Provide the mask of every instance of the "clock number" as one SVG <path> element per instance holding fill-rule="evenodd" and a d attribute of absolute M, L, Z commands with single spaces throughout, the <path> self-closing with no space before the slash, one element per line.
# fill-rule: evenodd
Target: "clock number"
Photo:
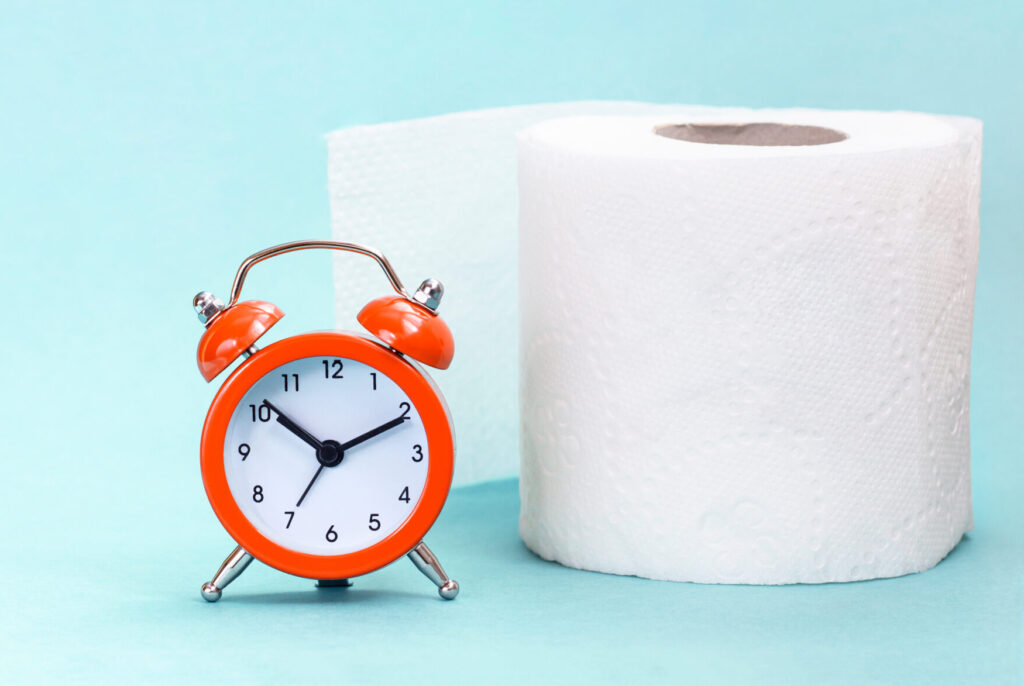
<path fill-rule="evenodd" d="M 412 461 L 417 462 L 421 462 L 423 459 L 422 447 L 418 444 L 412 446 L 415 453 L 412 457 Z"/>
<path fill-rule="evenodd" d="M 284 391 L 287 392 L 290 390 L 299 391 L 299 375 L 295 373 L 292 374 L 280 374 L 283 378 L 284 382 Z M 294 384 L 294 388 L 292 389 L 289 388 L 289 376 L 293 378 Z"/>
<path fill-rule="evenodd" d="M 326 531 L 325 537 L 328 542 L 336 542 L 338 539 L 338 533 L 334 529 L 333 525 Z"/>
<path fill-rule="evenodd" d="M 263 487 L 260 485 L 254 485 L 252 497 L 253 501 L 259 503 L 264 500 Z"/>
<path fill-rule="evenodd" d="M 370 372 L 370 373 L 372 380 L 372 390 L 377 390 L 377 373 L 373 372 Z"/>
<path fill-rule="evenodd" d="M 258 408 L 254 403 L 249 405 L 252 415 L 252 421 L 256 423 L 257 419 L 261 422 L 268 422 L 271 417 L 271 409 L 266 405 L 261 404 Z"/>
<path fill-rule="evenodd" d="M 398 500 L 406 503 L 410 503 L 410 498 L 409 489 L 407 485 L 402 491 L 398 498 Z"/>
<path fill-rule="evenodd" d="M 406 402 L 402 402 L 399 407 L 403 409 L 403 415 L 402 413 L 401 418 L 406 420 L 409 419 L 408 415 L 411 409 L 410 403 Z"/>
<path fill-rule="evenodd" d="M 368 528 L 372 531 L 376 531 L 381 528 L 381 524 L 379 518 L 379 514 L 374 513 L 369 516 L 369 524 Z"/>
<path fill-rule="evenodd" d="M 250 447 L 247 443 L 243 443 L 238 446 L 238 451 L 242 458 L 242 461 L 245 461 L 247 457 L 250 453 Z"/>
<path fill-rule="evenodd" d="M 333 360 L 322 360 L 325 370 L 325 378 L 332 378 L 339 379 L 343 378 L 342 369 L 343 371 L 343 362 L 339 359 L 335 359 Z M 333 367 L 333 374 L 330 372 Z"/>
<path fill-rule="evenodd" d="M 288 522 L 286 524 L 286 530 L 288 527 L 289 529 L 291 524 L 294 517 L 295 513 L 294 511 L 285 511 L 284 514 L 289 517 L 288 518 Z"/>

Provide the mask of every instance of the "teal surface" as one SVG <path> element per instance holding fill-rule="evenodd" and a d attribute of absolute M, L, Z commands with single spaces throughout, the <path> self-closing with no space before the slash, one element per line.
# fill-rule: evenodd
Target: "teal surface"
<path fill-rule="evenodd" d="M 1022 682 L 1024 469 L 1021 462 L 1024 222 L 1019 201 L 1024 169 L 1024 4 L 1017 2 L 674 2 L 474 3 L 288 3 L 266 8 L 243 2 L 107 3 L 1 2 L 0 21 L 0 286 L 4 295 L 0 411 L 0 683 L 246 682 L 443 683 L 536 680 L 599 683 L 1018 683 Z M 981 247 L 970 397 L 976 530 L 936 569 L 907 578 L 845 585 L 750 588 L 661 583 L 568 570 L 532 557 L 517 540 L 515 486 L 509 481 L 456 491 L 430 542 L 466 591 L 455 603 L 442 603 L 408 564 L 393 566 L 346 591 L 316 592 L 306 582 L 254 567 L 215 607 L 201 603 L 196 590 L 232 546 L 206 504 L 198 474 L 197 444 L 201 421 L 213 392 L 194 371 L 194 347 L 200 334 L 189 301 L 201 287 L 224 292 L 240 257 L 284 239 L 329 236 L 324 134 L 333 128 L 482 107 L 579 99 L 626 99 L 718 105 L 907 109 L 976 116 L 986 121 Z M 274 331 L 282 335 L 332 326 L 330 266 L 326 256 L 301 254 L 254 272 L 246 292 L 273 300 L 289 314 Z"/>
<path fill-rule="evenodd" d="M 518 539 L 515 522 L 518 510 L 517 482 L 509 480 L 457 489 L 429 542 L 463 590 L 454 602 L 440 600 L 431 585 L 404 558 L 380 572 L 357 579 L 350 589 L 315 589 L 312 582 L 285 576 L 255 562 L 213 606 L 198 598 L 197 584 L 232 544 L 212 529 L 164 531 L 164 538 L 131 537 L 130 547 L 108 560 L 104 550 L 78 551 L 77 576 L 23 567 L 5 585 L 5 683 L 28 682 L 43 677 L 111 683 L 473 683 L 798 683 L 861 684 L 1010 683 L 1018 608 L 1013 606 L 1003 550 L 1015 542 L 988 530 L 971 536 L 933 571 L 901 578 L 848 584 L 780 587 L 708 586 L 653 581 L 573 570 L 535 558 Z M 20 551 L 37 559 L 54 559 L 39 547 Z"/>

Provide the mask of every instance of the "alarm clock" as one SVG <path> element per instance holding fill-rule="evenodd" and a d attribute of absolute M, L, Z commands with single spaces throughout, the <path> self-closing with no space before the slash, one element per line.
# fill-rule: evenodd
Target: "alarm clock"
<path fill-rule="evenodd" d="M 238 545 L 201 590 L 202 598 L 213 603 L 254 558 L 285 573 L 315 579 L 320 587 L 350 586 L 350 579 L 384 567 L 405 555 L 436 585 L 442 599 L 454 600 L 459 590 L 422 539 L 440 514 L 450 489 L 454 464 L 453 423 L 442 395 L 421 364 L 445 370 L 453 360 L 454 344 L 450 329 L 436 313 L 444 290 L 441 283 L 429 278 L 410 296 L 386 258 L 379 251 L 359 244 L 327 241 L 297 241 L 269 248 L 245 258 L 236 273 L 227 305 L 206 291 L 195 296 L 193 306 L 206 329 L 198 345 L 197 360 L 202 378 L 211 382 L 237 360 L 242 360 L 216 393 L 205 419 L 200 446 L 201 473 L 208 499 L 219 521 Z M 288 337 L 259 349 L 255 342 L 284 316 L 282 311 L 268 301 L 238 301 L 247 273 L 255 264 L 286 253 L 310 249 L 340 250 L 370 257 L 382 268 L 396 294 L 375 299 L 360 310 L 357 320 L 373 336 L 341 331 L 315 332 Z"/>

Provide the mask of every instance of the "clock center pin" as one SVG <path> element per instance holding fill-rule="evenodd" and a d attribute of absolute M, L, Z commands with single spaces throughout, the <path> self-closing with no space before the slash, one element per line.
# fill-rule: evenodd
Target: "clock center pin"
<path fill-rule="evenodd" d="M 316 455 L 318 461 L 325 467 L 334 467 L 340 464 L 344 458 L 344 452 L 338 442 L 333 440 L 325 440 L 317 450 Z"/>

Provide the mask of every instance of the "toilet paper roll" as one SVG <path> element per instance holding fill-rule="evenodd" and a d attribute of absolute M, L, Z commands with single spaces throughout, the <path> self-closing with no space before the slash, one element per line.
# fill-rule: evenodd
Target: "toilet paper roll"
<path fill-rule="evenodd" d="M 908 113 L 725 110 L 700 116 L 576 117 L 538 123 L 519 136 L 522 471 L 521 537 L 537 554 L 573 567 L 671 580 L 768 584 L 841 581 L 900 575 L 925 569 L 940 561 L 971 527 L 968 408 L 971 331 L 978 239 L 981 124 L 975 120 Z"/>

